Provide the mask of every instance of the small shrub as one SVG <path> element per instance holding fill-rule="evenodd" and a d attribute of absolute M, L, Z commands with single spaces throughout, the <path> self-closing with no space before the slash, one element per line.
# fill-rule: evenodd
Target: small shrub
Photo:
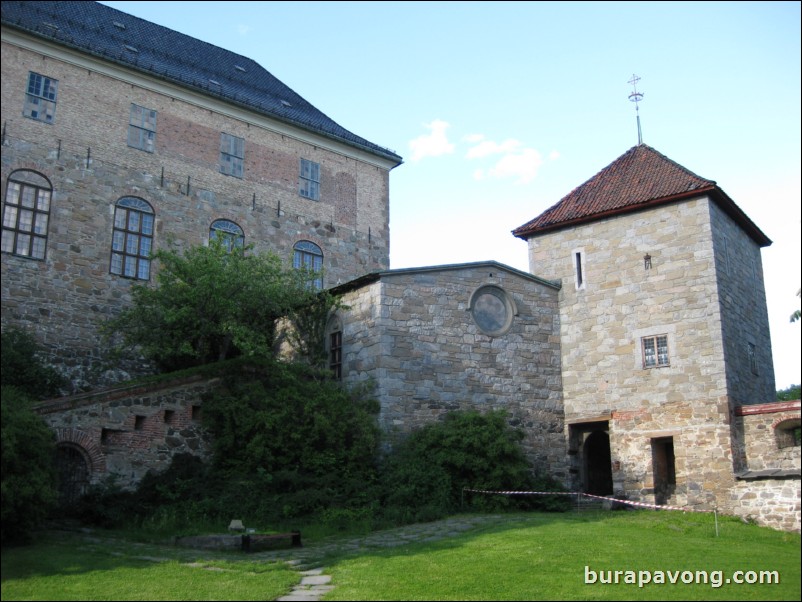
<path fill-rule="evenodd" d="M 523 434 L 509 426 L 504 411 L 491 411 L 484 414 L 474 411 L 449 413 L 442 422 L 429 425 L 413 433 L 395 449 L 387 459 L 383 473 L 383 504 L 387 518 L 401 522 L 433 520 L 470 507 L 482 511 L 533 508 L 558 510 L 565 507 L 565 501 L 549 497 L 463 495 L 464 489 L 495 490 L 530 490 L 537 486 L 551 492 L 559 487 L 557 483 L 542 476 L 536 480 L 520 445 Z"/>

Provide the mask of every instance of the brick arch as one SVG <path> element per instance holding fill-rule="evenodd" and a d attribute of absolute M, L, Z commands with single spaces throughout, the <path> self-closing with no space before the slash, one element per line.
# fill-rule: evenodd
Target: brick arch
<path fill-rule="evenodd" d="M 106 472 L 106 467 L 105 456 L 97 443 L 92 436 L 81 430 L 73 428 L 59 428 L 55 430 L 56 438 L 56 445 L 63 444 L 71 444 L 78 447 L 85 453 L 90 465 L 91 476 L 99 475 Z"/>

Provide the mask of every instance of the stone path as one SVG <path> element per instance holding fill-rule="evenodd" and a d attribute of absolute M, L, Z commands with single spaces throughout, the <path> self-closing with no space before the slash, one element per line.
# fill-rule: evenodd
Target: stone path
<path fill-rule="evenodd" d="M 452 518 L 424 524 L 419 524 L 383 531 L 352 539 L 336 538 L 321 541 L 305 547 L 257 553 L 251 555 L 254 559 L 275 560 L 284 560 L 301 572 L 302 580 L 288 595 L 278 598 L 279 601 L 318 601 L 326 593 L 334 589 L 330 576 L 325 574 L 324 563 L 329 556 L 338 557 L 361 554 L 366 552 L 401 546 L 417 542 L 431 542 L 455 536 L 490 523 L 497 523 L 506 518 L 501 515 L 483 515 Z"/>

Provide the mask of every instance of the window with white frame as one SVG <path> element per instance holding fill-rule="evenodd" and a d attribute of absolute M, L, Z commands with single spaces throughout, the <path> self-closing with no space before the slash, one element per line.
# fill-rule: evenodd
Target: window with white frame
<path fill-rule="evenodd" d="M 23 112 L 23 115 L 30 118 L 48 123 L 53 123 L 55 115 L 57 97 L 58 81 L 48 77 L 30 71 Z"/>
<path fill-rule="evenodd" d="M 240 178 L 242 178 L 244 173 L 244 139 L 225 133 L 221 133 L 220 156 L 220 171 L 225 174 Z"/>
<path fill-rule="evenodd" d="M 323 253 L 319 246 L 309 241 L 299 241 L 294 246 L 293 264 L 295 268 L 306 268 L 318 275 L 311 281 L 312 286 L 317 289 L 323 289 L 323 283 L 321 274 L 323 263 Z"/>
<path fill-rule="evenodd" d="M 50 183 L 44 176 L 30 170 L 20 170 L 12 173 L 8 178 L 3 213 L 2 238 L 2 252 L 35 259 L 43 260 L 45 257 L 48 233 L 52 189 Z"/>
<path fill-rule="evenodd" d="M 641 340 L 642 344 L 642 352 L 643 368 L 665 367 L 670 365 L 668 343 L 668 336 L 664 334 L 660 335 L 643 337 Z"/>
<path fill-rule="evenodd" d="M 155 144 L 157 117 L 157 112 L 135 104 L 131 104 L 129 120 L 128 138 L 127 142 L 128 146 L 151 153 L 154 152 Z"/>
<path fill-rule="evenodd" d="M 209 236 L 210 240 L 219 240 L 229 252 L 234 248 L 244 249 L 244 234 L 242 228 L 232 221 L 222 219 L 214 221 L 211 225 Z"/>
<path fill-rule="evenodd" d="M 301 158 L 300 163 L 299 190 L 299 194 L 304 197 L 314 200 L 320 200 L 320 164 Z"/>
<path fill-rule="evenodd" d="M 151 258 L 155 219 L 155 214 L 150 204 L 143 200 L 135 197 L 122 197 L 115 206 L 110 270 L 111 273 L 128 278 L 143 280 L 148 280 L 150 276 Z"/>

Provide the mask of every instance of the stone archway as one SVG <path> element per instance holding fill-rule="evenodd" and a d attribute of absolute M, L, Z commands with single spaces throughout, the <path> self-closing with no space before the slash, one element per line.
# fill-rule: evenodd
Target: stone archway
<path fill-rule="evenodd" d="M 59 503 L 63 506 L 68 506 L 73 504 L 88 491 L 91 478 L 91 462 L 85 451 L 75 444 L 69 443 L 62 443 L 56 445 L 56 453 L 55 464 L 58 478 L 59 496 Z"/>
<path fill-rule="evenodd" d="M 59 479 L 59 485 L 60 503 L 68 505 L 73 503 L 79 498 L 86 493 L 90 485 L 97 482 L 99 477 L 106 472 L 105 458 L 98 444 L 90 434 L 81 430 L 72 428 L 58 428 L 56 432 L 56 452 L 55 461 Z"/>
<path fill-rule="evenodd" d="M 613 493 L 613 485 L 611 461 L 610 441 L 608 433 L 600 430 L 589 433 L 583 445 L 584 472 L 585 478 L 585 492 L 594 495 L 609 495 Z"/>

